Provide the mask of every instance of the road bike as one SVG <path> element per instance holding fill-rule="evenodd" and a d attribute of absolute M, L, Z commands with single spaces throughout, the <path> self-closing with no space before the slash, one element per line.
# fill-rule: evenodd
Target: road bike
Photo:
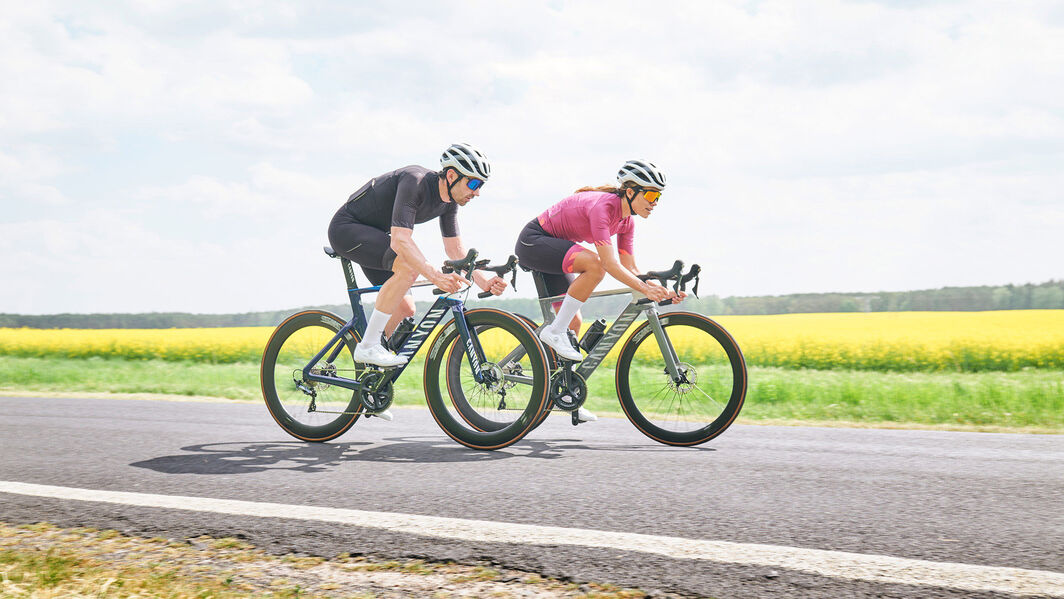
<path fill-rule="evenodd" d="M 415 327 L 412 318 L 404 320 L 385 342 L 390 349 L 410 360 L 438 326 L 443 326 L 429 344 L 424 363 L 423 385 L 429 409 L 445 433 L 460 444 L 477 449 L 499 449 L 517 441 L 536 425 L 539 417 L 548 406 L 548 356 L 528 322 L 511 313 L 491 308 L 466 309 L 463 298 L 468 286 L 456 294 L 433 290 L 439 296 Z M 379 291 L 380 286 L 358 288 L 352 262 L 325 246 L 327 255 L 341 260 L 354 316 L 345 323 L 339 316 L 323 310 L 305 310 L 289 316 L 273 332 L 263 352 L 260 379 L 265 403 L 276 422 L 289 434 L 306 442 L 325 442 L 336 438 L 351 428 L 360 417 L 381 414 L 393 402 L 394 384 L 410 364 L 388 369 L 353 362 L 352 352 L 366 330 L 367 320 L 361 296 Z M 471 427 L 451 410 L 449 401 L 444 401 L 440 388 L 454 392 L 441 367 L 444 355 L 465 357 L 454 364 L 448 361 L 446 373 L 454 369 L 462 374 L 462 392 L 495 399 L 484 406 L 483 417 L 491 417 L 496 425 L 489 432 Z M 516 256 L 503 265 L 489 266 L 487 260 L 477 260 L 477 252 L 471 249 L 464 259 L 444 262 L 443 271 L 460 273 L 469 283 L 474 269 L 516 276 Z M 432 285 L 421 281 L 414 286 Z"/>
<path fill-rule="evenodd" d="M 669 299 L 658 304 L 627 288 L 592 293 L 591 298 L 630 293 L 634 297 L 607 329 L 605 318 L 592 323 L 578 343 L 572 333 L 570 339 L 588 354 L 581 362 L 575 362 L 561 358 L 548 348 L 550 377 L 550 403 L 536 421 L 537 427 L 553 409 L 571 412 L 573 425 L 578 424 L 577 411 L 587 399 L 587 381 L 615 346 L 620 345 L 615 367 L 615 385 L 620 404 L 625 415 L 643 434 L 661 443 L 675 446 L 692 446 L 707 442 L 724 432 L 734 421 L 742 408 L 747 388 L 747 371 L 742 352 L 733 338 L 721 325 L 701 314 L 683 311 L 658 312 L 658 306 L 671 306 Z M 453 405 L 470 426 L 486 431 L 500 427 L 505 421 L 492 419 L 482 407 L 483 398 L 463 394 L 457 383 L 450 394 Z M 686 285 L 693 280 L 696 298 L 700 267 L 695 264 L 684 274 L 682 261 L 676 261 L 670 270 L 644 273 L 639 279 L 646 281 L 653 279 L 678 291 L 686 291 Z M 555 318 L 551 305 L 565 296 L 548 296 L 541 272 L 530 271 L 536 283 L 544 325 Z M 448 379 L 461 377 L 460 354 L 452 352 L 448 359 Z M 523 316 L 531 328 L 542 328 L 531 318 Z M 640 316 L 646 317 L 630 334 L 626 334 Z"/>

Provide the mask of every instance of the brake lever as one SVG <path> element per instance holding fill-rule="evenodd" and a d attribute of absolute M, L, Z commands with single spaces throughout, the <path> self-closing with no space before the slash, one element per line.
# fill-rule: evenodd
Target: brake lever
<path fill-rule="evenodd" d="M 678 280 L 679 290 L 686 290 L 687 283 L 694 279 L 695 282 L 692 293 L 697 299 L 697 291 L 700 275 L 700 265 L 695 264 L 691 266 L 689 271 Z"/>

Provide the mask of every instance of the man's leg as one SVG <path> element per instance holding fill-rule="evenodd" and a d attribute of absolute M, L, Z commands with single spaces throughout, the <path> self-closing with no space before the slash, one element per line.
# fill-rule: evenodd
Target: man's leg
<path fill-rule="evenodd" d="M 380 344 L 381 334 L 386 331 L 392 332 L 401 319 L 413 314 L 413 298 L 406 295 L 416 278 L 418 273 L 400 258 L 396 257 L 393 264 L 393 274 L 382 286 L 377 296 L 375 306 L 369 318 L 363 343 L 370 344 L 366 347 Z"/>
<path fill-rule="evenodd" d="M 412 295 L 404 295 L 394 311 L 385 327 L 385 336 L 390 338 L 393 333 L 400 322 L 405 318 L 414 316 L 416 309 L 415 301 Z"/>
<path fill-rule="evenodd" d="M 416 311 L 416 306 L 413 298 L 408 291 L 391 314 L 391 316 L 384 328 L 385 337 L 390 337 L 399 323 L 405 318 L 413 316 Z M 383 285 L 394 276 L 390 268 L 387 270 L 360 265 L 363 271 L 373 285 Z"/>

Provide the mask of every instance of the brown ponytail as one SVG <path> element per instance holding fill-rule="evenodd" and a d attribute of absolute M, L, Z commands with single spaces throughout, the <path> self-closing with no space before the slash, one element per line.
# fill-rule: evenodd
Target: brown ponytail
<path fill-rule="evenodd" d="M 623 187 L 618 187 L 614 185 L 586 186 L 579 189 L 573 193 L 577 193 L 591 191 L 610 193 L 617 195 L 619 197 L 624 197 L 624 188 L 631 188 L 635 189 L 637 186 L 631 182 L 626 182 Z"/>

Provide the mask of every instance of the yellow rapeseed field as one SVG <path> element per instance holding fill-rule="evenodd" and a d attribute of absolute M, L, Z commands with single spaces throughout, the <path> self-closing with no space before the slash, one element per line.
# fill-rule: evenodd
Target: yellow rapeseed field
<path fill-rule="evenodd" d="M 749 361 L 758 365 L 825 369 L 834 368 L 905 371 L 1013 371 L 1028 367 L 1064 369 L 1064 310 L 1016 310 L 976 312 L 901 312 L 751 316 L 722 316 L 717 320 L 735 336 Z"/>
<path fill-rule="evenodd" d="M 0 355 L 29 356 L 39 357 L 52 356 L 79 358 L 96 357 L 138 359 L 187 360 L 202 362 L 227 363 L 258 360 L 273 329 L 269 327 L 233 327 L 229 328 L 136 329 L 20 329 L 0 328 Z"/>
<path fill-rule="evenodd" d="M 1064 370 L 1064 309 L 978 312 L 914 312 L 729 316 L 713 317 L 735 337 L 750 365 L 798 368 L 909 371 L 1008 371 L 1031 367 Z M 237 328 L 77 330 L 0 329 L 0 355 L 84 357 L 100 356 L 113 358 L 184 360 L 223 363 L 258 360 L 272 329 L 268 327 L 241 327 Z M 674 335 L 680 358 L 690 361 L 713 359 L 712 350 L 692 335 Z M 615 349 L 605 363 L 611 366 L 617 354 Z"/>

